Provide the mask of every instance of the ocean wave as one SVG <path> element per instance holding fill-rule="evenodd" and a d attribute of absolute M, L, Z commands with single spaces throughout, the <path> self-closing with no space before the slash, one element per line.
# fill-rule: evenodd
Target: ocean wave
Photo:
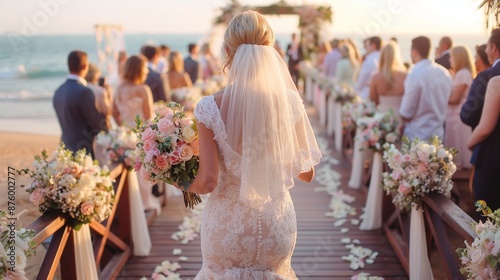
<path fill-rule="evenodd" d="M 51 100 L 53 96 L 53 93 L 49 92 L 40 92 L 36 93 L 24 90 L 19 92 L 13 93 L 1 92 L 0 90 L 0 102 L 5 101 L 18 102 L 31 101 L 44 101 Z"/>
<path fill-rule="evenodd" d="M 52 77 L 63 77 L 68 74 L 66 70 L 54 69 L 43 69 L 37 68 L 27 69 L 24 65 L 20 65 L 16 67 L 8 67 L 0 68 L 0 80 L 27 79 L 49 78 Z"/>

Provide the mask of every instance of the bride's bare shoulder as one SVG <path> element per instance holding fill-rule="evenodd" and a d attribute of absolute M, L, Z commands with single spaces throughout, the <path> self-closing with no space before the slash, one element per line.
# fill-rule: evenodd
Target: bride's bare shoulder
<path fill-rule="evenodd" d="M 220 107 L 220 103 L 221 104 L 224 92 L 224 89 L 221 90 L 213 94 L 214 99 L 217 105 Z"/>

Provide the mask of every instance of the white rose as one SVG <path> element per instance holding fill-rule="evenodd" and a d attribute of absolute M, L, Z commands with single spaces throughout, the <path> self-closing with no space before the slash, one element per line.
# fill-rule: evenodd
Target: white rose
<path fill-rule="evenodd" d="M 196 134 L 194 130 L 192 128 L 188 127 L 184 127 L 183 129 L 182 127 L 182 138 L 185 142 L 190 143 L 196 139 Z"/>
<path fill-rule="evenodd" d="M 479 249 L 475 249 L 474 251 L 470 253 L 471 261 L 476 264 L 482 262 L 482 261 L 484 258 L 484 252 Z"/>
<path fill-rule="evenodd" d="M 17 271 L 21 271 L 25 269 L 26 265 L 27 259 L 25 255 L 23 250 L 20 248 L 16 247 L 15 251 L 16 255 L 16 269 Z"/>
<path fill-rule="evenodd" d="M 386 142 L 393 143 L 395 143 L 397 139 L 397 135 L 396 134 L 391 132 L 392 133 L 388 133 L 385 138 Z"/>
<path fill-rule="evenodd" d="M 441 148 L 440 148 L 437 153 L 437 155 L 439 158 L 443 158 L 447 155 L 447 151 L 445 149 Z"/>

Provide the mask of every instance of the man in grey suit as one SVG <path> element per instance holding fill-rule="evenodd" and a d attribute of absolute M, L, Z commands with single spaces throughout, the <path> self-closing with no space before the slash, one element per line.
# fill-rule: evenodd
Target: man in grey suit
<path fill-rule="evenodd" d="M 84 78 L 88 71 L 88 59 L 86 53 L 79 51 L 72 51 L 68 57 L 68 65 L 70 74 L 67 77 L 67 79 L 56 91 L 53 98 L 53 105 L 55 110 L 61 127 L 62 133 L 61 141 L 65 144 L 66 148 L 74 152 L 83 148 L 85 148 L 88 154 L 94 156 L 93 146 L 94 136 L 102 130 L 107 130 L 105 117 L 98 112 L 95 103 L 95 98 L 93 92 L 87 87 L 87 83 Z"/>
<path fill-rule="evenodd" d="M 188 45 L 189 55 L 188 57 L 184 59 L 184 70 L 189 76 L 190 77 L 193 84 L 196 82 L 199 75 L 200 69 L 200 67 L 197 56 L 198 54 L 198 48 L 196 44 L 192 43 Z"/>
<path fill-rule="evenodd" d="M 153 102 L 162 101 L 168 101 L 168 93 L 169 89 L 168 82 L 162 74 L 157 71 L 157 66 L 159 59 L 159 50 L 157 47 L 148 45 L 141 48 L 141 53 L 145 56 L 148 61 L 148 69 L 149 71 L 145 83 L 147 85 L 150 87 L 153 97 Z"/>

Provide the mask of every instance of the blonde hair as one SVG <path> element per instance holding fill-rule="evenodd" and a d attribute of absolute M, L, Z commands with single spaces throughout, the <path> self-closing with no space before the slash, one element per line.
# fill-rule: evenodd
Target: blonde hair
<path fill-rule="evenodd" d="M 95 84 L 98 80 L 101 73 L 100 69 L 94 64 L 89 64 L 89 66 L 87 74 L 85 77 L 85 79 L 87 82 Z"/>
<path fill-rule="evenodd" d="M 453 48 L 452 47 L 451 54 L 453 56 L 455 72 L 457 72 L 462 69 L 465 68 L 469 70 L 473 78 L 477 75 L 475 65 L 470 50 L 465 46 L 457 46 Z"/>
<path fill-rule="evenodd" d="M 143 70 L 146 68 L 147 63 L 147 59 L 142 55 L 133 55 L 128 58 L 125 63 L 123 71 L 123 79 L 130 82 L 135 83 L 142 83 L 146 80 L 147 72 Z"/>
<path fill-rule="evenodd" d="M 264 16 L 255 11 L 249 10 L 236 15 L 230 22 L 224 35 L 224 42 L 222 48 L 222 56 L 224 60 L 223 69 L 230 69 L 232 63 L 236 52 L 239 46 L 243 44 L 250 44 L 268 46 L 274 46 L 275 37 L 271 27 Z"/>
<path fill-rule="evenodd" d="M 380 55 L 379 70 L 382 74 L 383 78 L 388 82 L 389 90 L 392 86 L 394 81 L 394 73 L 397 71 L 402 71 L 404 68 L 403 64 L 402 64 L 398 45 L 395 42 L 391 41 L 383 48 Z"/>
<path fill-rule="evenodd" d="M 345 58 L 347 58 L 350 62 L 353 68 L 357 68 L 359 66 L 359 62 L 356 58 L 355 56 L 355 52 L 353 48 L 350 44 L 343 44 L 341 48 L 342 57 Z"/>
<path fill-rule="evenodd" d="M 184 71 L 184 61 L 183 61 L 181 53 L 177 51 L 174 51 L 170 53 L 169 60 L 169 71 L 173 71 L 181 73 L 185 72 Z"/>

